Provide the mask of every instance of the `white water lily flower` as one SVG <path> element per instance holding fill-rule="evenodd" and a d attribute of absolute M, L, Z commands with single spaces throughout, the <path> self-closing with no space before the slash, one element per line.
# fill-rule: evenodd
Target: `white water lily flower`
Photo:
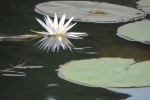
<path fill-rule="evenodd" d="M 54 20 L 53 22 L 47 14 L 44 19 L 45 23 L 40 20 L 41 19 L 36 18 L 36 20 L 48 31 L 46 32 L 42 32 L 32 31 L 37 33 L 45 36 L 38 42 L 36 43 L 38 43 L 42 42 L 40 46 L 39 45 L 39 49 L 41 46 L 41 49 L 46 50 L 44 49 L 48 48 L 47 51 L 51 50 L 50 49 L 50 47 L 53 52 L 54 52 L 57 47 L 57 53 L 59 50 L 59 46 L 62 46 L 63 49 L 65 49 L 69 48 L 71 51 L 71 46 L 75 47 L 73 45 L 67 38 L 80 39 L 81 37 L 79 36 L 82 36 L 86 34 L 87 33 L 82 33 L 70 32 L 66 32 L 73 27 L 76 23 L 72 24 L 70 24 L 73 19 L 73 17 L 72 17 L 68 20 L 69 21 L 65 23 L 65 21 L 66 15 L 64 14 L 60 20 L 58 24 L 58 21 L 57 16 L 55 13 Z"/>
<path fill-rule="evenodd" d="M 41 19 L 36 18 L 36 20 L 48 31 L 46 32 L 40 32 L 34 31 L 34 32 L 44 35 L 56 35 L 54 36 L 59 35 L 66 36 L 79 37 L 79 35 L 82 35 L 86 33 L 78 33 L 70 32 L 72 33 L 67 33 L 67 31 L 73 27 L 76 23 L 72 24 L 70 24 L 74 17 L 71 17 L 66 24 L 65 21 L 66 15 L 64 14 L 60 20 L 59 24 L 58 21 L 57 16 L 55 13 L 54 20 L 53 22 L 48 15 L 46 15 L 44 20 L 45 22 L 45 23 L 40 20 Z"/>

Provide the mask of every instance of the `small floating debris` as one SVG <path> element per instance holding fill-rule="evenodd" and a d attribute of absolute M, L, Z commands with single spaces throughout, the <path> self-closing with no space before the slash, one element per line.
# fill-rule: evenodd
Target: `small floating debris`
<path fill-rule="evenodd" d="M 85 50 L 93 48 L 91 47 L 79 47 L 81 48 L 77 47 L 79 48 L 72 48 L 76 51 L 75 52 L 87 54 L 97 54 L 99 52 L 88 52 Z"/>
<path fill-rule="evenodd" d="M 84 52 L 87 54 L 97 54 L 99 52 Z"/>
<path fill-rule="evenodd" d="M 24 74 L 1 74 L 4 76 L 20 76 L 18 77 L 23 76 L 27 76 Z"/>
<path fill-rule="evenodd" d="M 84 50 L 84 48 L 72 48 L 75 50 Z"/>
<path fill-rule="evenodd" d="M 46 86 L 50 87 L 59 86 L 59 84 L 49 84 Z"/>
<path fill-rule="evenodd" d="M 34 68 L 43 68 L 43 66 L 14 66 L 13 68 L 17 69 L 21 69 Z"/>
<path fill-rule="evenodd" d="M 26 76 L 26 73 L 24 72 L 13 71 L 13 70 L 18 69 L 22 69 L 35 68 L 43 68 L 43 66 L 24 66 L 25 63 L 29 61 L 29 60 L 21 64 L 19 64 L 16 66 L 14 66 L 11 68 L 3 70 L 0 70 L 0 74 L 3 76 Z M 12 73 L 10 74 L 6 74 L 8 73 Z M 12 74 L 13 73 L 17 73 L 16 74 Z"/>
<path fill-rule="evenodd" d="M 76 52 L 86 54 L 97 54 L 99 52 L 90 52 L 78 51 L 74 51 Z"/>

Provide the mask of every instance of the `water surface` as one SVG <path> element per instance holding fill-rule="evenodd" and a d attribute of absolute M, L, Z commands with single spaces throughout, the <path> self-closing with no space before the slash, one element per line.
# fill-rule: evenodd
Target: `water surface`
<path fill-rule="evenodd" d="M 106 24 L 88 23 L 78 22 L 76 26 L 69 31 L 82 32 L 87 32 L 88 36 L 83 39 L 79 40 L 74 40 L 70 39 L 76 48 L 72 52 L 68 50 L 64 50 L 60 49 L 60 52 L 56 53 L 48 52 L 44 51 L 44 53 L 36 48 L 38 47 L 33 45 L 39 40 L 18 42 L 16 41 L 0 41 L 0 69 L 4 69 L 12 67 L 9 65 L 17 65 L 20 61 L 24 62 L 30 59 L 33 59 L 26 64 L 35 66 L 40 65 L 44 67 L 40 69 L 36 69 L 16 70 L 17 71 L 26 73 L 27 76 L 23 77 L 14 77 L 0 76 L 0 100 L 142 100 L 150 100 L 150 87 L 138 88 L 129 88 L 125 89 L 119 88 L 94 88 L 82 86 L 66 81 L 58 77 L 57 73 L 55 70 L 59 68 L 59 65 L 63 64 L 72 60 L 88 59 L 92 58 L 107 57 L 114 57 L 131 58 L 142 61 L 150 59 L 150 45 L 137 42 L 133 42 L 125 40 L 121 38 L 116 35 L 117 29 L 120 26 L 131 22 L 111 24 Z M 0 33 L 3 33 L 11 35 L 29 34 L 33 33 L 29 30 L 31 29 L 39 31 L 44 30 L 41 26 L 35 19 L 35 17 L 43 19 L 43 15 L 38 14 L 34 10 L 35 5 L 39 3 L 49 1 L 47 0 L 5 0 L 0 2 Z M 131 5 L 132 0 L 100 0 L 98 1 L 113 3 L 127 6 Z M 145 18 L 150 19 L 150 15 Z M 131 6 L 135 7 L 135 3 Z"/>

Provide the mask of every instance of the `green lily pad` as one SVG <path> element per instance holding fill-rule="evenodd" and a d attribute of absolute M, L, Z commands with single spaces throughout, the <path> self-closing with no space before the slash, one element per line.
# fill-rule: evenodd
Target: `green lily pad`
<path fill-rule="evenodd" d="M 139 21 L 132 23 L 127 24 L 122 26 L 118 28 L 117 33 L 117 35 L 125 39 L 132 41 L 136 41 L 148 44 L 150 44 L 150 26 L 149 28 L 150 24 L 150 20 L 145 20 L 147 19 L 140 21 Z"/>
<path fill-rule="evenodd" d="M 99 58 L 95 59 L 91 59 L 75 61 L 72 61 L 61 66 L 58 70 L 58 75 L 62 78 L 71 82 L 82 85 L 86 86 L 95 87 L 133 87 L 150 86 L 150 61 L 136 62 L 132 59 L 114 58 Z"/>
<path fill-rule="evenodd" d="M 65 17 L 68 19 L 73 16 L 74 16 L 74 20 L 78 21 L 87 22 L 104 23 L 111 23 L 124 22 L 136 19 L 139 19 L 145 17 L 145 14 L 139 10 L 137 9 L 132 8 L 124 6 L 113 4 L 102 2 L 83 1 L 82 1 L 49 1 L 51 2 L 46 2 L 38 4 L 35 7 L 35 11 L 41 14 L 46 14 L 52 16 L 55 14 L 53 13 L 57 13 L 58 17 L 61 17 L 64 13 L 68 16 Z"/>
<path fill-rule="evenodd" d="M 139 5 L 137 7 L 138 9 L 142 9 L 145 13 L 150 14 L 150 0 L 141 0 L 137 2 L 135 2 Z"/>

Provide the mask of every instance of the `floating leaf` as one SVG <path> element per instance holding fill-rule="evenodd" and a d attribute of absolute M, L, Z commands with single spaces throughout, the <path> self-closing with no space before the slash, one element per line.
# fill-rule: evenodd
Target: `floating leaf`
<path fill-rule="evenodd" d="M 150 61 L 136 62 L 132 59 L 114 58 L 99 58 L 97 59 L 91 59 L 75 61 L 72 61 L 61 66 L 58 70 L 58 75 L 62 78 L 71 82 L 86 86 L 95 87 L 135 87 L 146 86 L 150 86 L 150 77 Z"/>
<path fill-rule="evenodd" d="M 150 44 L 150 26 L 149 28 L 150 24 L 150 21 L 145 19 L 146 20 L 139 21 L 132 23 L 127 24 L 122 26 L 118 28 L 117 33 L 117 35 L 127 40 L 132 41 L 136 41 L 148 44 Z"/>
<path fill-rule="evenodd" d="M 141 9 L 148 14 L 150 14 L 150 0 L 141 0 L 135 3 L 139 4 L 138 5 L 137 8 L 140 9 Z"/>
<path fill-rule="evenodd" d="M 101 2 L 83 1 L 49 1 L 51 2 L 47 2 L 41 3 L 36 5 L 35 10 L 37 12 L 41 14 L 47 14 L 51 16 L 53 16 L 55 12 L 57 13 L 58 17 L 61 17 L 65 12 L 67 19 L 68 19 L 73 16 L 74 16 L 75 19 L 73 20 L 87 22 L 104 23 L 114 23 L 128 21 L 145 17 L 145 14 L 139 10 L 132 8 L 124 6 L 113 4 Z"/>

